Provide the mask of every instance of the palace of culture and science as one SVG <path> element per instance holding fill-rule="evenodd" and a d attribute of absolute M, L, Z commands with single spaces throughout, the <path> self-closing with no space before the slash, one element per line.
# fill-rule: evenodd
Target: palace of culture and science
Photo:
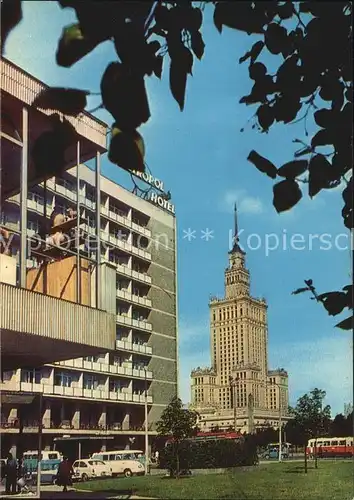
<path fill-rule="evenodd" d="M 232 428 L 242 432 L 254 432 L 256 428 L 269 427 L 279 428 L 279 423 L 283 426 L 288 420 L 288 374 L 284 369 L 268 370 L 268 361 L 267 304 L 265 300 L 255 298 L 250 295 L 250 275 L 245 265 L 245 254 L 239 243 L 237 221 L 237 209 L 235 204 L 235 233 L 233 247 L 229 254 L 229 265 L 225 271 L 225 298 L 211 298 L 209 305 L 210 310 L 211 368 L 197 368 L 191 371 L 191 408 L 196 410 L 199 414 L 198 424 L 202 431 L 209 431 L 216 427 L 222 430 Z"/>

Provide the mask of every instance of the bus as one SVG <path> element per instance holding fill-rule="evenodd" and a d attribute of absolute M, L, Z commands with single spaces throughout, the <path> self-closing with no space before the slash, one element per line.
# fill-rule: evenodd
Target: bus
<path fill-rule="evenodd" d="M 52 470 L 56 470 L 63 458 L 61 454 L 57 451 L 42 451 L 41 456 L 41 471 Z M 23 453 L 23 465 L 27 472 L 36 472 L 38 464 L 38 451 L 27 451 Z"/>
<path fill-rule="evenodd" d="M 105 451 L 93 453 L 90 458 L 96 460 L 100 460 L 106 463 L 111 467 L 113 477 L 123 473 L 127 477 L 134 475 L 145 475 L 145 456 L 141 450 L 117 450 L 115 451 Z"/>
<path fill-rule="evenodd" d="M 318 458 L 338 457 L 353 457 L 353 436 L 349 437 L 323 437 L 313 438 L 309 440 L 307 445 L 306 452 L 309 458 L 314 458 L 316 454 Z"/>

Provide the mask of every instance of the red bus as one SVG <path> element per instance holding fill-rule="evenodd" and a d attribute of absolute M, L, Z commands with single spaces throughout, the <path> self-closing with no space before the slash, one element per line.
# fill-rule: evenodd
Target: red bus
<path fill-rule="evenodd" d="M 353 437 L 317 437 L 309 440 L 307 445 L 306 452 L 309 458 L 313 458 L 316 454 L 318 458 L 325 457 L 353 457 Z"/>

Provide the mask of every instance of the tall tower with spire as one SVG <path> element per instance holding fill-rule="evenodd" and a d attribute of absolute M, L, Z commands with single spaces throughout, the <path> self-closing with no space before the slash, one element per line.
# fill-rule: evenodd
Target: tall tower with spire
<path fill-rule="evenodd" d="M 229 253 L 229 266 L 225 272 L 225 297 L 229 299 L 238 297 L 247 296 L 249 295 L 250 281 L 249 271 L 245 268 L 245 253 L 240 245 L 238 224 L 237 206 L 235 202 L 234 209 L 234 228 L 233 245 L 231 250 Z"/>
<path fill-rule="evenodd" d="M 197 369 L 192 372 L 192 403 L 197 405 L 198 411 L 212 403 L 218 408 L 218 417 L 214 416 L 210 417 L 210 422 L 218 421 L 233 425 L 237 414 L 241 422 L 248 422 L 247 429 L 252 429 L 255 422 L 270 422 L 278 410 L 278 405 L 282 405 L 284 413 L 288 410 L 287 372 L 268 371 L 267 305 L 264 299 L 252 297 L 250 293 L 250 274 L 245 265 L 246 254 L 240 243 L 237 207 L 235 203 L 234 210 L 234 230 L 232 247 L 228 254 L 228 266 L 224 273 L 225 293 L 223 298 L 212 298 L 209 303 L 210 313 L 211 367 L 210 372 Z M 280 380 L 283 385 L 281 399 L 274 388 L 269 392 L 268 387 L 269 380 Z M 229 380 L 238 381 L 232 385 Z"/>

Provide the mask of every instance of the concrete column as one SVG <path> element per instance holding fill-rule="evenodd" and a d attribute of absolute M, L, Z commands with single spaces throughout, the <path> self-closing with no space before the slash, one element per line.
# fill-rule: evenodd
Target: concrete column
<path fill-rule="evenodd" d="M 107 408 L 105 404 L 102 409 L 102 410 L 98 423 L 98 425 L 103 427 L 106 428 L 107 422 Z"/>
<path fill-rule="evenodd" d="M 71 423 L 75 430 L 80 428 L 80 407 L 78 406 L 76 406 L 71 422 Z"/>
<path fill-rule="evenodd" d="M 122 430 L 129 430 L 130 424 L 130 413 L 127 412 L 125 416 L 124 417 L 122 424 Z"/>
<path fill-rule="evenodd" d="M 13 422 L 19 418 L 18 413 L 18 409 L 16 408 L 11 408 L 8 415 L 8 420 L 7 418 L 8 423 L 12 423 Z"/>
<path fill-rule="evenodd" d="M 42 419 L 42 424 L 44 428 L 50 428 L 51 420 L 51 408 L 50 403 L 49 401 L 45 401 L 45 407 Z"/>

